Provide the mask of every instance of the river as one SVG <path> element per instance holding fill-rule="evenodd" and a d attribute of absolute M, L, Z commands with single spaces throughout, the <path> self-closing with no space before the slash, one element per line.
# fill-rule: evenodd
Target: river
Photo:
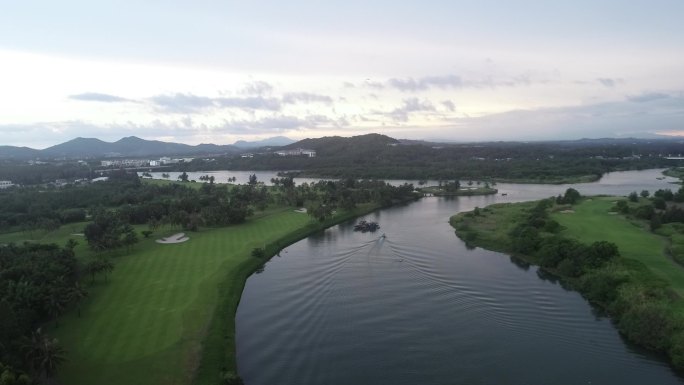
<path fill-rule="evenodd" d="M 662 358 L 624 342 L 609 319 L 598 314 L 578 293 L 564 289 L 560 284 L 539 274 L 537 268 L 517 264 L 507 255 L 477 248 L 470 250 L 455 235 L 447 220 L 452 214 L 498 202 L 513 202 L 537 199 L 560 194 L 569 186 L 499 184 L 500 195 L 450 198 L 429 197 L 407 205 L 381 210 L 364 217 L 383 226 L 377 234 L 353 232 L 353 222 L 343 223 L 291 245 L 268 263 L 263 272 L 249 277 L 236 316 L 237 369 L 247 385 L 358 384 L 684 384 Z M 678 188 L 656 170 L 610 173 L 598 182 L 573 186 L 583 194 L 627 194 L 632 191 Z"/>

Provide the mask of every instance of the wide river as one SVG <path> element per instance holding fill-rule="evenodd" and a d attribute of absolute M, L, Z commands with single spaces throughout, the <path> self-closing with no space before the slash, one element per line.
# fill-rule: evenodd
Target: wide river
<path fill-rule="evenodd" d="M 508 255 L 480 249 L 468 250 L 447 222 L 452 214 L 499 202 L 514 202 L 543 198 L 562 193 L 569 186 L 499 184 L 500 194 L 485 197 L 425 198 L 408 205 L 381 210 L 364 217 L 380 223 L 380 232 L 364 234 L 352 231 L 353 222 L 340 224 L 290 246 L 267 264 L 263 272 L 249 277 L 236 316 L 238 370 L 247 385 L 426 384 L 684 384 L 662 358 L 646 352 L 624 341 L 609 320 L 596 312 L 578 293 L 566 290 L 560 284 L 539 274 L 537 268 L 514 263 Z M 583 194 L 627 194 L 632 191 L 678 188 L 656 170 L 610 173 L 597 183 L 574 185 Z"/>

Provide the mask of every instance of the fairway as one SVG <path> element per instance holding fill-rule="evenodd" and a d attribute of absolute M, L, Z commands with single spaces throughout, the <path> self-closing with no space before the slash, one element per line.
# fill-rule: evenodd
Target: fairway
<path fill-rule="evenodd" d="M 566 228 L 562 234 L 579 240 L 587 244 L 597 241 L 608 241 L 617 244 L 620 252 L 623 257 L 640 261 L 646 265 L 653 273 L 667 281 L 680 296 L 684 299 L 684 269 L 670 258 L 666 253 L 667 240 L 659 235 L 653 234 L 645 227 L 632 223 L 623 216 L 608 214 L 618 197 L 602 197 L 583 201 L 574 207 L 574 213 L 555 213 L 551 216 Z"/>
<path fill-rule="evenodd" d="M 190 241 L 178 244 L 158 244 L 152 239 L 142 239 L 129 254 L 115 260 L 116 267 L 107 284 L 99 279 L 95 285 L 87 288 L 91 293 L 90 298 L 85 301 L 80 318 L 74 310 L 60 318 L 60 326 L 49 331 L 56 336 L 67 350 L 69 359 L 59 371 L 58 378 L 63 383 L 73 385 L 84 384 L 186 384 L 190 382 L 193 370 L 198 364 L 202 340 L 217 302 L 219 282 L 234 273 L 238 265 L 251 257 L 250 251 L 305 225 L 310 221 L 309 216 L 284 210 L 249 221 L 242 225 L 190 233 Z"/>

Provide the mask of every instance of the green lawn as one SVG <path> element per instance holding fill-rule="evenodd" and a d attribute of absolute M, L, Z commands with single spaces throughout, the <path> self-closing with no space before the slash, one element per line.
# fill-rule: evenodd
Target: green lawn
<path fill-rule="evenodd" d="M 269 213 L 242 225 L 217 229 L 208 229 L 189 234 L 190 240 L 184 243 L 163 245 L 155 243 L 153 239 L 141 239 L 130 254 L 116 258 L 115 269 L 108 283 L 99 280 L 87 289 L 92 293 L 82 307 L 80 318 L 74 310 L 60 318 L 60 325 L 48 331 L 57 337 L 68 351 L 68 362 L 59 370 L 58 377 L 62 383 L 73 385 L 84 384 L 188 384 L 200 359 L 203 340 L 219 298 L 218 284 L 236 273 L 240 264 L 251 258 L 250 251 L 306 225 L 310 220 L 306 214 L 295 213 L 289 209 Z"/>
<path fill-rule="evenodd" d="M 684 299 L 684 268 L 675 262 L 666 254 L 667 244 L 667 239 L 651 233 L 643 223 L 632 222 L 621 215 L 613 215 L 608 212 L 618 198 L 611 197 L 588 199 L 573 207 L 574 213 L 566 213 L 556 212 L 551 216 L 565 228 L 563 235 L 575 238 L 587 244 L 592 242 L 605 240 L 617 244 L 622 257 L 638 260 L 645 264 L 653 273 L 667 281 L 680 296 Z"/>

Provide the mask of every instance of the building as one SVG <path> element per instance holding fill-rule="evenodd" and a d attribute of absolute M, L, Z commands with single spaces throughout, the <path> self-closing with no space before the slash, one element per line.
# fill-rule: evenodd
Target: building
<path fill-rule="evenodd" d="M 299 149 L 277 151 L 276 154 L 280 156 L 306 156 L 312 158 L 312 157 L 316 157 L 316 152 L 315 150 L 305 149 L 297 148 Z"/>
<path fill-rule="evenodd" d="M 14 185 L 11 181 L 7 181 L 3 180 L 4 181 L 0 181 L 0 189 L 5 189 L 14 186 Z"/>
<path fill-rule="evenodd" d="M 151 160 L 149 165 L 152 167 L 156 167 L 161 165 L 161 162 L 157 160 Z"/>

